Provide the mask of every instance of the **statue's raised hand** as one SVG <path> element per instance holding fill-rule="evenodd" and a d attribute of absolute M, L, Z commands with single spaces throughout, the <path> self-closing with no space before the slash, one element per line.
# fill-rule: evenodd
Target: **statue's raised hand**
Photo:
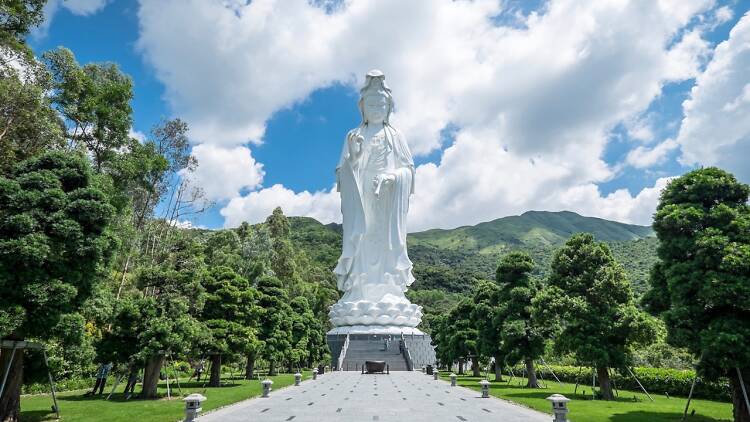
<path fill-rule="evenodd" d="M 357 156 L 362 153 L 362 146 L 364 142 L 364 137 L 356 132 L 352 131 L 348 136 L 349 146 L 350 151 Z"/>
<path fill-rule="evenodd" d="M 381 173 L 374 177 L 373 182 L 373 187 L 375 196 L 379 196 L 380 190 L 382 185 L 395 182 L 396 178 L 394 174 L 390 173 Z"/>

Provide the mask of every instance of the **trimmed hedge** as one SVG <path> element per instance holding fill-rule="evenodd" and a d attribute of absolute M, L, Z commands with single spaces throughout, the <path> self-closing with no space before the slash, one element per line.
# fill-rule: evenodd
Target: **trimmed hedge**
<path fill-rule="evenodd" d="M 648 392 L 656 394 L 663 394 L 667 393 L 671 396 L 678 396 L 687 397 L 695 375 L 695 371 L 664 368 L 657 368 L 639 367 L 632 370 Z M 721 379 L 717 381 L 706 381 L 698 377 L 692 397 L 712 400 L 731 401 L 731 390 L 727 379 Z M 586 368 L 580 369 L 579 367 L 550 365 L 550 367 L 561 381 L 571 383 L 578 383 L 585 387 L 591 387 L 592 377 L 592 368 Z M 627 372 L 623 373 L 612 370 L 612 379 L 617 389 L 640 391 L 638 384 Z M 555 380 L 544 365 L 537 365 L 537 371 L 541 372 L 545 380 Z"/>
<path fill-rule="evenodd" d="M 57 392 L 77 390 L 92 389 L 96 380 L 92 377 L 89 378 L 74 378 L 59 380 L 55 380 L 55 388 Z M 28 384 L 23 384 L 20 392 L 24 395 L 31 394 L 46 394 L 51 392 L 49 383 L 39 382 Z M 109 392 L 108 388 L 111 389 L 111 385 L 115 382 L 113 377 L 108 377 L 106 386 L 104 391 Z"/>

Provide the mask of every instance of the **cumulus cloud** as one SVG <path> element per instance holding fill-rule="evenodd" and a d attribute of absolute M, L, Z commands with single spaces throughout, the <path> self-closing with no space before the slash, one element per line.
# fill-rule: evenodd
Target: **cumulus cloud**
<path fill-rule="evenodd" d="M 109 0 L 49 0 L 44 7 L 44 14 L 45 18 L 41 25 L 33 31 L 32 36 L 42 38 L 46 36 L 55 16 L 59 11 L 61 7 L 78 16 L 90 16 L 102 10 L 109 2 Z"/>
<path fill-rule="evenodd" d="M 626 189 L 619 189 L 603 197 L 597 186 L 592 184 L 574 187 L 566 192 L 562 192 L 561 204 L 567 204 L 564 208 L 586 215 L 592 215 L 617 221 L 646 225 L 650 225 L 661 193 L 672 177 L 658 178 L 653 187 L 644 188 L 634 196 Z M 591 210 L 596 210 L 592 214 Z"/>
<path fill-rule="evenodd" d="M 277 206 L 281 206 L 286 215 L 295 215 L 308 216 L 323 222 L 341 222 L 339 194 L 334 189 L 312 193 L 305 191 L 297 193 L 279 184 L 251 193 L 242 197 L 233 197 L 225 207 L 220 210 L 221 215 L 225 217 L 225 227 L 236 227 L 244 221 L 254 223 L 264 221 Z"/>
<path fill-rule="evenodd" d="M 750 148 L 750 70 L 750 14 L 745 14 L 731 31 L 728 39 L 717 46 L 712 59 L 702 74 L 698 76 L 689 98 L 683 104 L 684 116 L 677 139 L 682 151 L 681 161 L 688 165 L 717 165 L 734 172 L 745 181 L 750 181 L 750 167 L 746 162 Z"/>
<path fill-rule="evenodd" d="M 84 16 L 93 14 L 99 11 L 105 7 L 109 0 L 62 0 L 62 3 L 58 0 L 56 1 L 74 14 Z M 55 0 L 51 1 L 55 3 Z"/>
<path fill-rule="evenodd" d="M 632 197 L 626 190 L 603 196 L 595 186 L 616 176 L 602 157 L 611 130 L 620 123 L 636 119 L 660 93 L 665 83 L 696 77 L 710 50 L 699 29 L 688 27 L 694 17 L 711 12 L 712 0 L 604 1 L 551 0 L 541 11 L 515 17 L 514 26 L 498 25 L 496 17 L 506 12 L 501 1 L 481 0 L 470 2 L 419 0 L 405 2 L 394 0 L 354 1 L 332 8 L 305 1 L 208 2 L 196 0 L 141 0 L 139 49 L 166 87 L 166 96 L 175 112 L 189 120 L 192 134 L 200 141 L 227 148 L 250 141 L 262 142 L 266 121 L 278 110 L 303 101 L 312 91 L 337 83 L 358 87 L 366 70 L 377 67 L 385 71 L 397 103 L 393 124 L 405 133 L 415 154 L 426 154 L 441 146 L 439 133 L 446 127 L 457 127 L 455 141 L 443 151 L 439 164 L 425 164 L 417 169 L 417 190 L 410 213 L 410 228 L 445 227 L 472 223 L 532 209 L 574 209 L 590 214 L 646 223 L 656 200 L 648 189 Z M 339 220 L 337 195 L 329 191 L 296 193 L 284 186 L 273 186 L 232 198 L 221 212 L 228 226 L 262 219 L 278 204 L 289 214 L 305 214 L 327 221 Z M 670 144 L 633 152 L 633 161 L 643 166 L 659 161 Z"/>
<path fill-rule="evenodd" d="M 192 155 L 198 160 L 198 167 L 190 177 L 191 182 L 202 188 L 206 195 L 206 199 L 213 201 L 220 201 L 239 196 L 242 191 L 248 189 L 255 189 L 261 185 L 264 175 L 263 165 L 255 161 L 247 147 L 241 146 L 227 148 L 209 144 L 200 144 L 192 148 Z"/>
<path fill-rule="evenodd" d="M 128 135 L 131 138 L 135 139 L 139 142 L 141 143 L 145 142 L 147 138 L 145 134 L 131 127 L 129 130 Z"/>
<path fill-rule="evenodd" d="M 667 139 L 654 147 L 650 148 L 644 146 L 640 146 L 630 151 L 626 158 L 626 163 L 636 168 L 642 169 L 652 167 L 663 162 L 667 159 L 668 153 L 679 147 L 676 141 L 672 139 Z"/>

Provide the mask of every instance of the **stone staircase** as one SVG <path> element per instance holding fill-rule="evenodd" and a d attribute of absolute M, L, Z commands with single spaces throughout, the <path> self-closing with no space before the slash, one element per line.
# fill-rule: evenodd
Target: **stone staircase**
<path fill-rule="evenodd" d="M 382 338 L 357 338 L 351 335 L 341 369 L 347 371 L 361 371 L 362 365 L 367 361 L 384 361 L 388 366 L 390 371 L 407 371 L 407 366 L 406 361 L 399 349 L 399 342 L 394 338 L 390 343 L 387 350 L 385 350 L 385 344 Z"/>

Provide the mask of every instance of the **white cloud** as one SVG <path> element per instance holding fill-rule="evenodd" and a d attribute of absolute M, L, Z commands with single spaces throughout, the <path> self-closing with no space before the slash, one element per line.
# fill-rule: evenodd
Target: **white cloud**
<path fill-rule="evenodd" d="M 625 121 L 625 127 L 630 138 L 642 142 L 649 143 L 653 141 L 655 137 L 653 129 L 653 114 L 649 114 L 644 116 L 636 116 L 635 118 Z"/>
<path fill-rule="evenodd" d="M 586 215 L 592 215 L 613 220 L 645 225 L 650 225 L 661 193 L 672 177 L 658 178 L 654 186 L 643 189 L 633 197 L 626 189 L 619 189 L 603 197 L 596 186 L 592 184 L 573 188 L 568 192 L 564 193 L 565 199 L 570 204 L 565 208 Z"/>
<path fill-rule="evenodd" d="M 100 11 L 108 4 L 110 0 L 49 0 L 44 7 L 44 14 L 45 18 L 41 25 L 34 30 L 32 34 L 35 38 L 42 38 L 46 36 L 55 16 L 61 7 L 69 11 L 75 15 L 82 16 L 90 16 Z"/>
<path fill-rule="evenodd" d="M 131 127 L 129 130 L 128 136 L 131 138 L 135 139 L 139 142 L 141 143 L 145 142 L 147 138 L 145 134 Z"/>
<path fill-rule="evenodd" d="M 492 19 L 502 12 L 503 2 L 480 0 L 472 2 L 413 0 L 350 1 L 330 14 L 304 0 L 277 2 L 270 0 L 226 4 L 193 0 L 141 0 L 139 48 L 166 87 L 166 96 L 175 112 L 189 121 L 192 135 L 202 142 L 225 147 L 262 139 L 266 122 L 274 112 L 306 99 L 312 91 L 338 82 L 358 88 L 365 71 L 376 66 L 385 71 L 397 104 L 394 124 L 405 133 L 415 154 L 425 154 L 440 146 L 439 132 L 450 124 L 458 128 L 455 142 L 443 152 L 440 163 L 420 166 L 417 176 L 417 193 L 413 199 L 410 228 L 443 227 L 473 223 L 531 209 L 576 208 L 587 214 L 644 222 L 643 211 L 626 205 L 646 202 L 622 190 L 603 197 L 595 184 L 614 178 L 614 171 L 602 159 L 609 132 L 619 123 L 635 120 L 659 94 L 664 84 L 697 76 L 709 49 L 699 30 L 687 26 L 699 14 L 712 13 L 712 0 L 606 1 L 551 0 L 542 13 L 532 13 L 515 27 L 497 26 Z M 259 222 L 277 204 L 289 214 L 302 213 L 330 221 L 339 219 L 336 194 L 329 192 L 294 192 L 280 185 L 232 198 L 222 210 L 227 225 L 237 225 L 243 218 Z M 666 147 L 642 150 L 640 163 L 657 162 Z M 581 209 L 569 198 L 580 198 Z"/>
<path fill-rule="evenodd" d="M 697 79 L 690 96 L 683 104 L 684 116 L 677 139 L 682 151 L 681 161 L 688 165 L 717 165 L 734 172 L 745 181 L 750 181 L 750 168 L 747 164 L 750 148 L 750 78 L 750 14 L 745 14 L 731 31 L 728 39 L 717 46 L 713 58 L 704 71 Z"/>
<path fill-rule="evenodd" d="M 220 201 L 239 196 L 242 190 L 259 188 L 265 174 L 262 164 L 256 162 L 247 147 L 241 146 L 227 148 L 208 144 L 201 144 L 193 147 L 192 154 L 198 161 L 198 166 L 191 178 L 192 182 L 204 189 L 207 199 L 211 201 Z"/>
<path fill-rule="evenodd" d="M 187 220 L 172 220 L 172 225 L 179 228 L 186 229 L 207 229 L 207 227 L 202 225 L 197 225 L 192 222 L 193 221 Z"/>
<path fill-rule="evenodd" d="M 316 192 L 312 193 L 305 191 L 297 193 L 279 184 L 267 188 L 253 192 L 241 197 L 236 197 L 230 200 L 226 206 L 219 211 L 225 219 L 225 227 L 235 227 L 245 221 L 253 223 L 264 221 L 277 206 L 281 206 L 286 215 L 300 215 L 312 217 L 323 222 L 341 222 L 339 195 L 334 189 L 327 191 Z"/>
<path fill-rule="evenodd" d="M 668 153 L 679 147 L 676 141 L 672 139 L 668 139 L 651 148 L 640 146 L 630 151 L 626 158 L 626 163 L 636 168 L 642 169 L 652 167 L 658 164 L 662 164 L 666 160 Z"/>
<path fill-rule="evenodd" d="M 76 15 L 85 16 L 91 15 L 98 12 L 106 6 L 109 0 L 62 0 L 61 5 Z"/>
<path fill-rule="evenodd" d="M 724 6 L 717 8 L 715 14 L 714 13 L 715 19 L 717 24 L 721 24 L 727 22 L 733 18 L 734 14 L 731 8 L 727 6 Z"/>

